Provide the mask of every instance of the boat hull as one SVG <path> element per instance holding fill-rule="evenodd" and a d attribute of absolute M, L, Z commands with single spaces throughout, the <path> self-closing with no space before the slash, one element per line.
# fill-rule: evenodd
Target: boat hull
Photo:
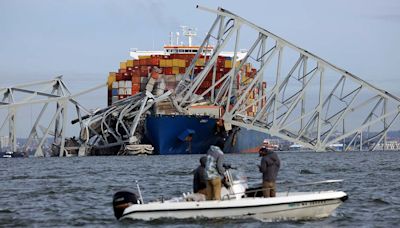
<path fill-rule="evenodd" d="M 124 213 L 121 219 L 131 219 L 150 220 L 164 218 L 186 219 L 191 218 L 222 218 L 226 217 L 235 218 L 245 218 L 249 217 L 262 220 L 297 220 L 321 218 L 329 216 L 341 203 L 347 199 L 346 193 L 342 192 L 330 191 L 332 192 L 311 193 L 302 195 L 284 196 L 269 198 L 262 198 L 258 197 L 229 200 L 217 201 L 183 202 L 161 202 L 133 205 L 125 209 Z"/>

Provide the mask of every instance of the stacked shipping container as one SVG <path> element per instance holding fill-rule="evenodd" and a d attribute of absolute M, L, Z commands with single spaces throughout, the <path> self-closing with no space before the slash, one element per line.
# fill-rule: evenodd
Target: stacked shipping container
<path fill-rule="evenodd" d="M 144 90 L 149 89 L 153 89 L 154 84 L 157 94 L 161 94 L 166 90 L 174 89 L 185 73 L 186 69 L 190 64 L 196 54 L 171 54 L 169 55 L 161 55 L 139 56 L 139 60 L 128 60 L 125 62 L 121 62 L 118 72 L 110 72 L 108 79 L 108 105 Z M 216 62 L 216 72 L 215 83 L 233 68 L 233 62 L 231 57 L 227 57 L 219 56 Z M 236 84 L 238 88 L 249 83 L 256 73 L 248 62 L 242 68 L 237 76 L 237 82 Z M 201 94 L 207 90 L 213 83 L 213 70 L 211 70 L 196 92 L 197 94 Z M 201 72 L 204 68 L 207 56 L 201 56 L 196 62 L 194 70 L 195 75 Z M 250 92 L 249 103 L 253 101 L 259 97 L 258 89 L 255 89 Z M 249 115 L 253 115 L 256 111 L 256 104 L 247 110 Z M 264 81 L 262 92 L 263 96 L 266 85 Z M 215 87 L 218 89 L 223 84 L 221 83 Z M 265 98 L 261 101 L 265 103 Z M 147 84 L 151 84 L 150 88 Z M 209 92 L 206 96 L 210 96 Z"/>

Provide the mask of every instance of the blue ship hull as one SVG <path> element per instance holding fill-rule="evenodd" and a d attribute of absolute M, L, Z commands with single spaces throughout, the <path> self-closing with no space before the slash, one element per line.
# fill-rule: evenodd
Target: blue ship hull
<path fill-rule="evenodd" d="M 153 145 L 155 154 L 167 155 L 174 154 L 205 154 L 210 146 L 217 141 L 216 128 L 217 120 L 206 116 L 172 115 L 151 115 L 146 118 L 145 131 L 146 139 Z M 241 128 L 239 130 L 235 130 L 234 133 L 229 136 L 226 142 L 224 152 L 227 153 L 252 153 L 257 152 L 264 138 L 267 138 L 267 134 Z"/>
<path fill-rule="evenodd" d="M 218 120 L 205 116 L 172 115 L 151 115 L 146 118 L 145 131 L 146 139 L 153 145 L 155 154 L 202 154 L 206 153 L 210 145 L 212 145 L 216 140 L 215 134 L 216 122 Z"/>

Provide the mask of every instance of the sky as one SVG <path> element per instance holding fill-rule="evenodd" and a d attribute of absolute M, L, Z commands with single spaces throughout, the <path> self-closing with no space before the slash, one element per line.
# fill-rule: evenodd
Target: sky
<path fill-rule="evenodd" d="M 215 18 L 212 14 L 196 9 L 196 4 L 212 8 L 223 7 L 264 28 L 350 72 L 367 81 L 396 95 L 400 95 L 398 64 L 400 63 L 400 1 L 392 0 L 377 1 L 373 0 L 306 0 L 254 1 L 230 0 L 184 1 L 172 0 L 168 1 L 146 0 L 58 0 L 0 0 L 0 88 L 36 80 L 50 79 L 62 74 L 64 80 L 74 93 L 105 82 L 110 71 L 117 71 L 120 62 L 129 58 L 129 48 L 136 48 L 143 50 L 161 50 L 163 45 L 167 43 L 169 32 L 179 31 L 181 24 L 196 27 L 199 35 L 195 42 L 200 43 L 203 35 L 207 32 Z M 106 107 L 106 88 L 83 98 L 82 103 L 92 107 Z"/>

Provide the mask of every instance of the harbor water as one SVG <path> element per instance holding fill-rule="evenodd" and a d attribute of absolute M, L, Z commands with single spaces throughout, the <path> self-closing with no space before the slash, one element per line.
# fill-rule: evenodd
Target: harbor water
<path fill-rule="evenodd" d="M 28 158 L 0 159 L 0 227 L 70 227 L 74 226 L 99 227 L 124 227 L 128 226 L 151 227 L 264 227 L 268 226 L 279 227 L 398 227 L 400 220 L 400 152 L 332 152 L 324 153 L 302 152 L 278 152 L 282 163 L 279 175 L 278 191 L 283 190 L 286 185 L 332 179 L 345 179 L 342 184 L 334 186 L 350 195 L 348 199 L 329 217 L 324 219 L 301 221 L 261 221 L 250 219 L 196 219 L 184 220 L 162 219 L 148 222 L 128 220 L 120 222 L 115 219 L 112 208 L 112 197 L 115 192 L 121 190 L 136 191 L 135 180 L 139 182 L 145 202 L 179 195 L 192 190 L 192 176 L 191 171 L 197 167 L 200 155 L 142 156 L 85 157 L 65 158 Z M 258 154 L 227 154 L 224 161 L 246 172 L 250 184 L 258 183 L 261 179 L 256 166 L 259 162 Z"/>

